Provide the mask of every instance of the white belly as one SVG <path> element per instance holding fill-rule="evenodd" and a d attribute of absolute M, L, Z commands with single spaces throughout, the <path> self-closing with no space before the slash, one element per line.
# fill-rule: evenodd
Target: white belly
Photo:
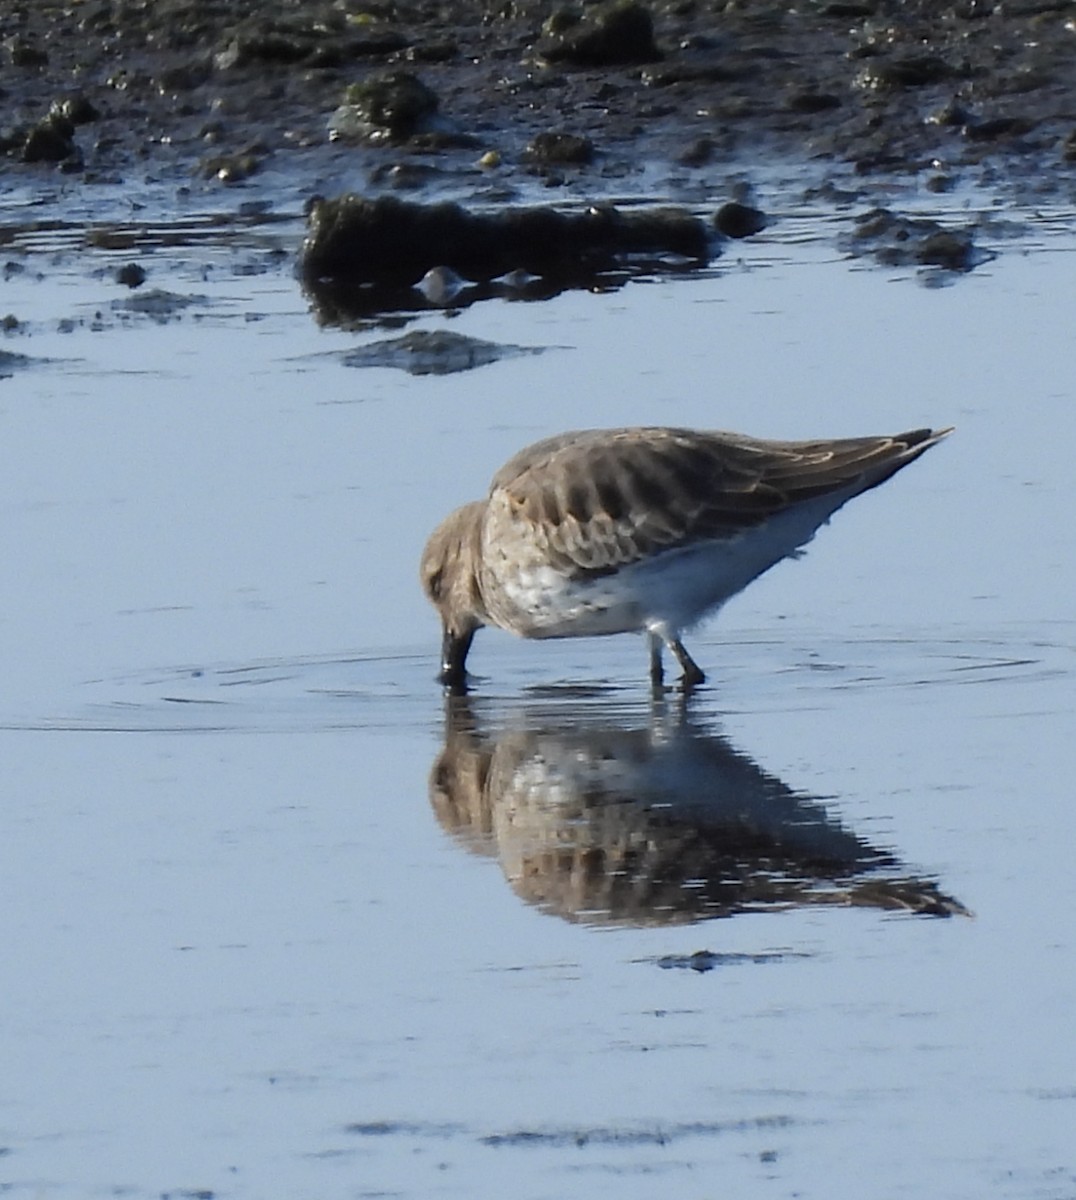
<path fill-rule="evenodd" d="M 783 558 L 795 555 L 844 500 L 845 495 L 830 495 L 784 512 L 763 525 L 746 530 L 735 538 L 703 542 L 665 552 L 605 575 L 573 579 L 543 561 L 535 559 L 498 572 L 498 590 L 504 602 L 493 615 L 497 623 L 527 638 L 596 636 L 635 631 L 677 632 L 691 627 Z"/>

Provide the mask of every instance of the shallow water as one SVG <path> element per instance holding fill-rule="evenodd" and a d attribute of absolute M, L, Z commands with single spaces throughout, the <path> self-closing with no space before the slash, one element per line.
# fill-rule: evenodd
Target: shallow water
<path fill-rule="evenodd" d="M 844 260 L 816 216 L 788 218 L 698 278 L 636 282 L 616 291 L 421 315 L 413 325 L 548 350 L 445 377 L 346 367 L 338 354 L 397 332 L 318 329 L 289 271 L 298 222 L 220 234 L 193 225 L 178 242 L 140 231 L 130 247 L 84 252 L 75 230 L 24 237 L 10 249 L 6 307 L 25 324 L 3 347 L 38 360 L 0 381 L 0 607 L 6 681 L 0 701 L 4 986 L 0 1004 L 0 1186 L 14 1196 L 588 1196 L 614 1186 L 620 1195 L 1071 1197 L 1076 1193 L 1071 711 L 1076 697 L 1070 316 L 1065 304 L 1076 240 L 1056 219 L 1037 221 L 994 262 L 947 288 Z M 439 634 L 414 577 L 425 533 L 523 443 L 568 427 L 638 422 L 718 426 L 765 436 L 832 436 L 955 423 L 959 432 L 895 480 L 841 512 L 800 563 L 782 564 L 688 642 L 713 681 L 687 705 L 649 698 L 643 645 L 633 637 L 535 645 L 486 631 L 471 656 L 481 682 L 469 707 L 447 709 L 433 679 Z M 137 297 L 110 278 L 132 256 L 150 269 L 147 285 L 195 299 L 164 314 L 114 307 Z"/>

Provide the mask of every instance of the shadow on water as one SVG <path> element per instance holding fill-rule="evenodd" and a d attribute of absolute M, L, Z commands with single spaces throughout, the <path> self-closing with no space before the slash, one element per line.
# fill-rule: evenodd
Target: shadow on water
<path fill-rule="evenodd" d="M 430 801 L 443 828 L 472 852 L 497 857 L 510 885 L 525 902 L 568 921 L 614 928 L 682 924 L 711 918 L 811 905 L 857 906 L 938 916 L 968 913 L 960 902 L 940 891 L 934 880 L 904 874 L 899 859 L 842 826 L 818 798 L 795 792 L 695 717 L 690 701 L 655 698 L 648 714 L 619 712 L 605 699 L 594 704 L 571 690 L 561 703 L 537 699 L 505 711 L 465 696 L 446 697 L 444 744 L 430 772 Z"/>

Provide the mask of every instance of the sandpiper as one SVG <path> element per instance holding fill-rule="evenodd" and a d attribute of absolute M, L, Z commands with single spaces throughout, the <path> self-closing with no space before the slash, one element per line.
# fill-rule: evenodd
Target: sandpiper
<path fill-rule="evenodd" d="M 466 685 L 465 662 L 476 630 L 494 625 L 531 639 L 646 632 L 649 643 L 651 681 L 661 684 L 663 645 L 677 658 L 686 690 L 706 678 L 683 645 L 682 634 L 782 559 L 798 555 L 820 526 L 849 499 L 884 482 L 952 431 L 921 429 L 892 436 L 789 442 L 764 440 L 723 432 L 653 427 L 574 431 L 538 442 L 517 454 L 496 473 L 486 498 L 457 508 L 431 535 L 421 559 L 421 582 L 444 625 L 440 681 L 455 688 Z"/>

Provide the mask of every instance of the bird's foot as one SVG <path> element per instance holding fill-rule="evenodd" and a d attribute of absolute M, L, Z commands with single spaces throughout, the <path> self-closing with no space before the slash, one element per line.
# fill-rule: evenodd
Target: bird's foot
<path fill-rule="evenodd" d="M 677 660 L 682 670 L 680 685 L 683 691 L 687 692 L 704 683 L 706 678 L 705 674 L 693 660 L 680 640 L 675 638 L 670 644 L 670 648 Z"/>
<path fill-rule="evenodd" d="M 705 673 L 700 670 L 693 662 L 690 669 L 685 668 L 680 680 L 680 688 L 685 694 L 689 693 L 706 681 Z"/>

